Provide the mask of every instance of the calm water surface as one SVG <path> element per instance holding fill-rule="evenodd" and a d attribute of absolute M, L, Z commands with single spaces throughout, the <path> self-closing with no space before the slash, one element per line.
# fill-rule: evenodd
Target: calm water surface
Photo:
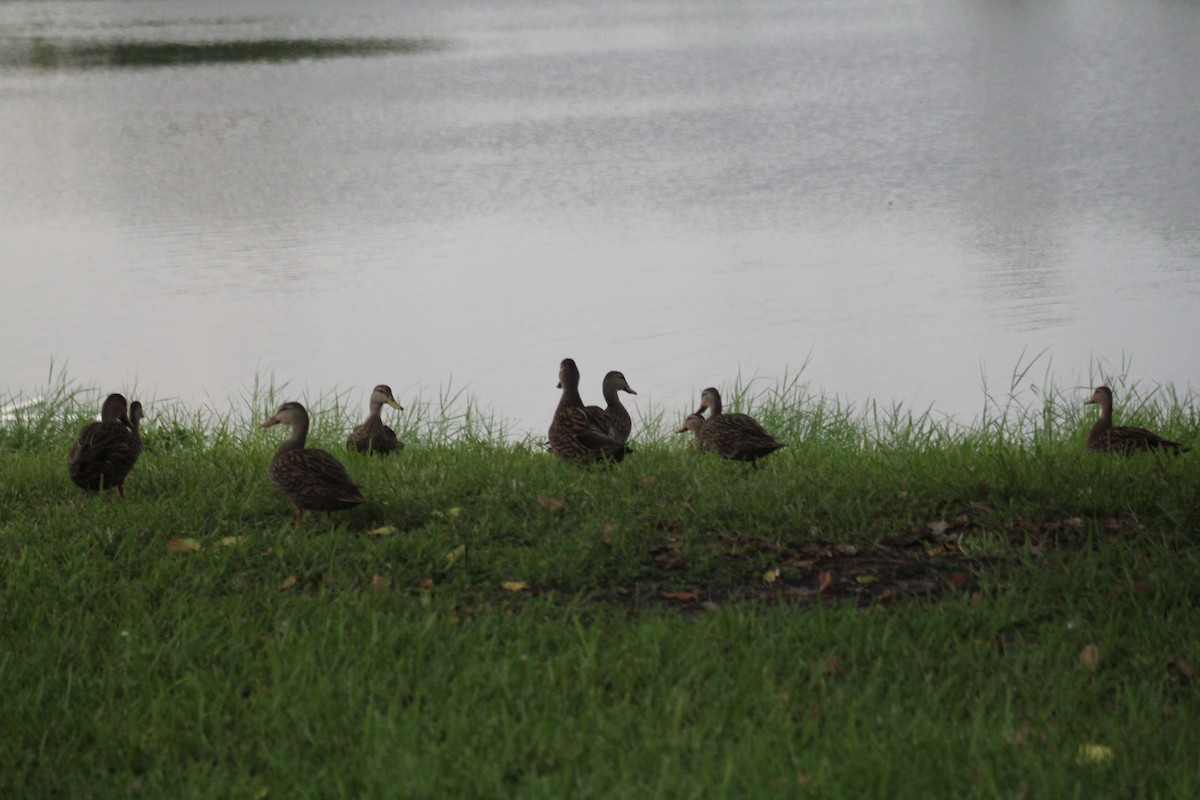
<path fill-rule="evenodd" d="M 686 411 L 704 386 L 757 376 L 770 383 L 801 368 L 814 387 L 851 401 L 901 402 L 970 420 L 983 408 L 982 370 L 994 390 L 1032 353 L 1062 386 L 1086 385 L 1131 358 L 1130 378 L 1195 387 L 1200 371 L 1200 4 L 1183 0 L 1022 2 L 875 0 L 608 3 L 457 0 L 430 2 L 101 2 L 0 3 L 0 256 L 6 284 L 0 302 L 2 390 L 36 391 L 53 361 L 78 382 L 192 403 L 241 394 L 257 375 L 314 397 L 339 388 L 359 402 L 376 382 L 390 382 L 402 403 L 462 385 L 519 431 L 543 431 L 556 402 L 557 361 L 572 355 L 584 372 L 585 400 L 598 401 L 602 373 L 620 368 L 639 392 L 635 406 Z"/>

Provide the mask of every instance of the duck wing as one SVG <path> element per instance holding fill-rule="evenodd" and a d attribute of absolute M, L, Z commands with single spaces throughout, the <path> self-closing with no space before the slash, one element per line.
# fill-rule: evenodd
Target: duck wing
<path fill-rule="evenodd" d="M 609 459 L 619 461 L 633 450 L 612 436 L 606 425 L 602 427 L 585 408 L 567 407 L 557 410 L 549 431 L 549 438 L 552 451 L 564 458 L 588 462 Z"/>
<path fill-rule="evenodd" d="M 328 511 L 345 509 L 361 503 L 366 499 L 345 468 L 338 460 L 326 451 L 314 448 L 280 452 L 272 459 L 269 470 L 270 477 L 278 489 L 299 508 Z"/>
<path fill-rule="evenodd" d="M 785 446 L 773 437 L 753 418 L 744 414 L 721 414 L 706 421 L 700 431 L 701 443 L 703 448 L 716 453 L 725 459 L 752 462 Z"/>

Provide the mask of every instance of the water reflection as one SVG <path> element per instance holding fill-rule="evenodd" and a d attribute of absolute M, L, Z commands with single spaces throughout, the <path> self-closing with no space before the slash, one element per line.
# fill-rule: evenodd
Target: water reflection
<path fill-rule="evenodd" d="M 0 67 L 52 70 L 80 70 L 96 68 L 134 68 L 175 67 L 254 62 L 280 63 L 301 60 L 420 53 L 447 49 L 448 41 L 432 38 L 267 39 L 189 42 L 185 41 L 113 41 L 109 42 L 33 37 L 25 40 L 9 40 L 0 45 Z"/>

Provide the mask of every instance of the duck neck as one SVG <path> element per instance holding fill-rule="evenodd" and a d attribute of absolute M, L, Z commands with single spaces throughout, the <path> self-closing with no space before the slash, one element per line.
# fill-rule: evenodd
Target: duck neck
<path fill-rule="evenodd" d="M 615 385 L 605 384 L 603 388 L 603 395 L 606 405 L 608 411 L 618 410 L 619 412 L 623 412 L 624 408 L 619 398 L 619 390 Z"/>
<path fill-rule="evenodd" d="M 276 449 L 276 455 L 278 455 L 295 450 L 300 450 L 304 449 L 309 426 L 308 419 L 295 423 L 291 427 L 291 435 Z"/>
<path fill-rule="evenodd" d="M 1112 428 L 1112 402 L 1108 399 L 1104 399 L 1098 402 L 1100 409 L 1099 417 L 1092 427 L 1092 433 L 1094 434 L 1108 430 Z"/>
<path fill-rule="evenodd" d="M 709 407 L 710 414 L 714 417 L 722 414 L 722 401 L 718 398 L 714 398 Z"/>
<path fill-rule="evenodd" d="M 558 408 L 561 410 L 567 408 L 578 407 L 582 408 L 584 405 L 577 386 L 564 385 Z"/>

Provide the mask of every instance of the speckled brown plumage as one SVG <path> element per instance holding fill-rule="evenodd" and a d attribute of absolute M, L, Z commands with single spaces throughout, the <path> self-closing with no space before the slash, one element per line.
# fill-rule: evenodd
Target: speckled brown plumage
<path fill-rule="evenodd" d="M 1113 392 L 1107 385 L 1095 388 L 1093 395 L 1085 404 L 1096 404 L 1100 406 L 1100 416 L 1089 432 L 1087 438 L 1087 448 L 1092 451 L 1125 454 L 1141 451 L 1162 450 L 1175 453 L 1187 452 L 1188 448 L 1177 442 L 1168 440 L 1147 429 L 1133 426 L 1113 426 Z"/>
<path fill-rule="evenodd" d="M 562 395 L 553 417 L 548 434 L 551 449 L 557 455 L 565 459 L 582 463 L 591 463 L 607 460 L 619 461 L 633 450 L 610 434 L 607 422 L 602 423 L 592 417 L 584 406 L 578 390 L 580 375 L 575 362 L 569 358 L 563 360 L 560 365 L 558 386 L 562 389 Z"/>
<path fill-rule="evenodd" d="M 278 447 L 269 464 L 268 473 L 276 488 L 296 506 L 295 524 L 300 525 L 303 510 L 333 511 L 347 509 L 361 503 L 366 499 L 345 468 L 336 458 L 324 450 L 305 447 L 309 424 L 309 416 L 304 406 L 297 402 L 289 402 L 282 405 L 274 416 L 261 424 L 260 429 L 279 424 L 291 425 L 291 435 Z"/>
<path fill-rule="evenodd" d="M 723 414 L 720 396 L 716 389 L 709 387 L 702 392 L 700 409 L 688 416 L 678 433 L 693 431 L 701 450 L 714 453 L 725 459 L 754 462 L 785 446 L 765 431 L 761 425 L 749 415 L 739 413 Z M 703 414 L 706 409 L 711 413 L 710 418 L 705 419 Z"/>
<path fill-rule="evenodd" d="M 369 415 L 363 423 L 355 427 L 346 441 L 347 448 L 361 453 L 384 455 L 403 450 L 404 446 L 392 429 L 382 422 L 382 407 L 386 405 L 399 410 L 403 410 L 402 406 L 396 401 L 389 386 L 380 384 L 373 389 L 369 403 Z"/>
<path fill-rule="evenodd" d="M 123 395 L 109 394 L 102 405 L 100 421 L 89 424 L 79 434 L 68 455 L 68 471 L 73 482 L 85 490 L 94 491 L 116 487 L 121 498 L 125 497 L 123 483 L 135 464 L 142 449 L 140 439 L 131 431 L 127 402 Z"/>

